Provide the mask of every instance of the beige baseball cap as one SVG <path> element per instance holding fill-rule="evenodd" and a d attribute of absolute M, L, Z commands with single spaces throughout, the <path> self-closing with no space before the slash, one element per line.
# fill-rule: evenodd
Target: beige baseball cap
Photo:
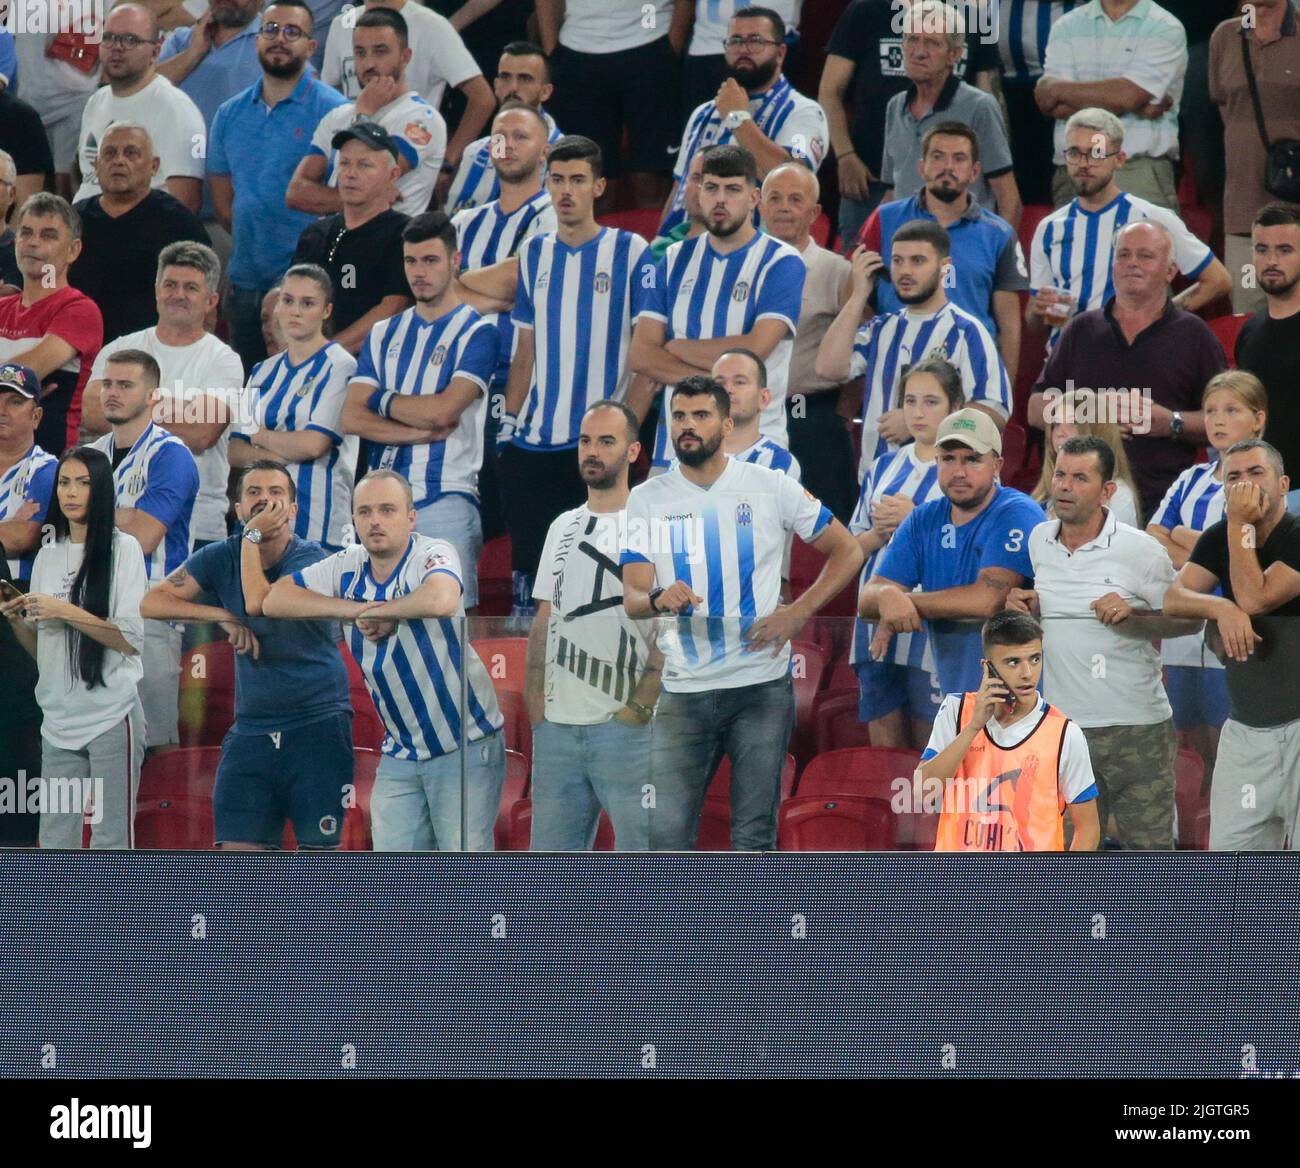
<path fill-rule="evenodd" d="M 1001 457 L 1002 449 L 1001 434 L 996 424 L 988 414 L 978 409 L 964 408 L 947 416 L 939 425 L 936 437 L 936 445 L 942 445 L 949 442 L 959 443 L 978 453 L 993 453 Z"/>

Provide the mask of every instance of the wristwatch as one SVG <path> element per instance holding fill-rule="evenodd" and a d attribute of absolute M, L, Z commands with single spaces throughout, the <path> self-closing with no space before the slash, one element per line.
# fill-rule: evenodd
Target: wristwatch
<path fill-rule="evenodd" d="M 723 126 L 729 131 L 734 133 L 739 126 L 745 122 L 752 120 L 752 115 L 748 109 L 742 109 L 731 112 L 722 119 Z"/>
<path fill-rule="evenodd" d="M 1178 411 L 1173 411 L 1171 417 L 1171 437 L 1176 440 L 1183 438 L 1185 424 L 1182 414 Z"/>
<path fill-rule="evenodd" d="M 256 545 L 261 543 L 263 539 L 263 532 L 259 529 L 247 527 L 243 534 L 243 538 L 249 542 Z"/>
<path fill-rule="evenodd" d="M 656 587 L 649 592 L 648 597 L 649 604 L 653 612 L 659 613 L 657 602 L 659 598 L 665 590 L 663 587 Z"/>

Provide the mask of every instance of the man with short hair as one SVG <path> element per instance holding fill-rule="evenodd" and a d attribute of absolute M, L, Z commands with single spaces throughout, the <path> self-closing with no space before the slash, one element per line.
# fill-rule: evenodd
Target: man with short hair
<path fill-rule="evenodd" d="M 1005 606 L 1006 596 L 1032 576 L 1027 537 L 1044 518 L 1043 509 L 1025 494 L 1000 484 L 1002 437 L 988 413 L 969 406 L 945 417 L 936 434 L 939 487 L 943 496 L 913 508 L 902 521 L 884 551 L 876 571 L 859 592 L 858 616 L 879 622 L 869 653 L 880 661 L 895 633 L 928 631 L 942 692 L 975 692 L 981 685 L 980 639 L 968 622 L 987 619 Z"/>
<path fill-rule="evenodd" d="M 946 289 L 952 268 L 950 236 L 936 221 L 916 220 L 898 227 L 891 239 L 890 271 L 893 287 L 904 308 L 863 321 L 878 275 L 885 265 L 880 255 L 860 246 L 852 255 L 852 289 L 840 312 L 826 332 L 816 358 L 818 376 L 845 381 L 865 375 L 862 442 L 858 474 L 859 482 L 881 453 L 910 439 L 898 394 L 905 368 L 922 357 L 938 353 L 959 370 L 969 406 L 988 414 L 1000 431 L 1012 413 L 1011 382 L 993 338 L 978 318 L 948 300 Z"/>
<path fill-rule="evenodd" d="M 622 402 L 606 400 L 589 405 L 581 418 L 577 457 L 587 492 L 587 502 L 556 517 L 546 534 L 533 592 L 538 607 L 530 631 L 525 695 L 533 728 L 532 851 L 591 850 L 601 809 L 611 817 L 617 851 L 648 850 L 650 815 L 642 800 L 641 787 L 650 768 L 651 721 L 659 694 L 662 660 L 643 622 L 632 620 L 624 610 L 619 551 L 626 529 L 629 465 L 639 453 L 637 416 Z"/>
<path fill-rule="evenodd" d="M 541 47 L 528 41 L 511 41 L 502 49 L 497 74 L 492 83 L 497 102 L 503 106 L 508 102 L 521 102 L 539 112 L 548 125 L 551 146 L 561 137 L 561 132 L 543 106 L 554 90 L 550 80 L 550 65 Z M 481 206 L 498 198 L 500 194 L 499 176 L 493 162 L 494 137 L 490 134 L 468 144 L 452 178 L 449 174 L 450 160 L 443 163 L 443 177 L 451 179 L 445 194 L 445 206 L 451 214 L 469 207 Z"/>
<path fill-rule="evenodd" d="M 847 523 L 853 509 L 854 455 L 846 419 L 839 411 L 842 383 L 816 375 L 816 354 L 823 337 L 848 296 L 851 285 L 851 266 L 844 257 L 817 244 L 810 231 L 821 212 L 819 179 L 804 166 L 791 161 L 769 172 L 762 185 L 760 207 L 764 232 L 798 250 L 804 260 L 806 275 L 788 376 L 786 403 L 789 450 L 805 466 L 804 485 L 827 505 L 840 521 Z"/>
<path fill-rule="evenodd" d="M 796 92 L 781 72 L 787 51 L 784 20 L 772 9 L 748 5 L 736 11 L 729 24 L 726 40 L 727 75 L 718 89 L 716 97 L 698 106 L 688 119 L 674 169 L 675 182 L 664 209 L 660 233 L 669 234 L 686 215 L 682 182 L 693 156 L 712 146 L 734 142 L 754 155 L 759 177 L 793 158 L 816 172 L 825 156 L 829 137 L 825 114 L 815 100 Z"/>
<path fill-rule="evenodd" d="M 770 402 L 771 392 L 767 385 L 768 376 L 766 365 L 755 353 L 743 348 L 736 348 L 723 353 L 714 364 L 710 374 L 727 392 L 730 402 L 729 417 L 733 425 L 722 441 L 724 453 L 742 462 L 756 463 L 784 473 L 801 482 L 801 465 L 788 449 L 761 434 L 760 423 L 762 412 Z"/>
<path fill-rule="evenodd" d="M 148 580 L 155 582 L 176 571 L 189 554 L 191 516 L 199 489 L 199 472 L 192 455 L 180 439 L 153 423 L 151 415 L 158 401 L 160 371 L 156 360 L 145 351 L 122 349 L 106 360 L 99 384 L 103 413 L 112 431 L 89 445 L 107 455 L 113 467 L 116 492 L 115 522 L 118 529 L 134 537 L 141 546 Z M 152 748 L 177 743 L 181 629 L 164 621 L 145 620 L 143 656 L 144 675 L 139 687 L 146 722 L 146 746 Z"/>
<path fill-rule="evenodd" d="M 439 111 L 408 86 L 406 72 L 412 58 L 404 16 L 387 7 L 373 7 L 359 17 L 351 35 L 361 89 L 355 100 L 325 113 L 313 134 L 309 151 L 298 164 L 285 197 L 289 208 L 321 216 L 336 213 L 342 208 L 336 138 L 362 121 L 383 127 L 395 149 L 399 172 L 392 209 L 407 215 L 418 215 L 428 208 L 447 146 L 447 129 Z"/>
<path fill-rule="evenodd" d="M 22 292 L 0 299 L 0 361 L 20 363 L 34 370 L 42 385 L 42 415 L 35 438 L 42 447 L 56 456 L 76 443 L 81 420 L 82 394 L 95 356 L 102 344 L 102 316 L 94 301 L 68 283 L 68 269 L 81 253 L 81 217 L 62 197 L 40 191 L 30 197 L 19 211 L 16 224 L 16 256 L 23 275 Z"/>
<path fill-rule="evenodd" d="M 727 456 L 722 445 L 732 427 L 728 392 L 713 378 L 690 376 L 674 386 L 670 401 L 672 443 L 678 461 L 665 473 L 633 489 L 627 505 L 627 533 L 622 553 L 625 611 L 633 620 L 666 617 L 658 644 L 664 653 L 663 690 L 655 716 L 649 780 L 656 797 L 649 811 L 649 847 L 658 850 L 692 850 L 696 840 L 704 796 L 723 753 L 731 759 L 732 845 L 737 851 L 774 849 L 781 776 L 795 715 L 788 645 L 811 617 L 852 579 L 864 559 L 856 541 L 823 505 L 782 472 Z M 780 604 L 781 566 L 789 533 L 797 534 L 828 559 L 816 581 L 788 605 Z"/>
<path fill-rule="evenodd" d="M 6 272 L 10 275 L 9 284 L 21 285 L 21 276 L 12 265 L 12 234 L 8 231 L 7 211 L 21 206 L 30 195 L 45 188 L 47 176 L 53 176 L 54 164 L 50 147 L 40 115 L 29 103 L 14 96 L 6 89 L 0 89 L 0 155 L 9 160 L 6 165 L 0 158 L 0 169 L 12 168 L 12 173 L 0 178 L 0 284 L 5 283 Z M 4 260 L 6 235 L 9 239 L 8 252 L 10 266 L 6 268 Z"/>
<path fill-rule="evenodd" d="M 41 415 L 39 380 L 31 369 L 18 363 L 0 364 L 0 557 L 8 561 L 9 579 L 21 584 L 30 580 L 32 565 L 40 543 L 41 529 L 53 490 L 57 459 L 39 446 L 35 438 Z"/>
<path fill-rule="evenodd" d="M 391 208 L 393 183 L 399 175 L 398 148 L 383 128 L 366 121 L 337 132 L 330 144 L 335 151 L 342 211 L 311 223 L 301 234 L 291 262 L 318 264 L 330 274 L 335 291 L 332 340 L 356 356 L 373 326 L 403 311 L 412 303 L 405 273 L 401 236 L 410 218 Z"/>
<path fill-rule="evenodd" d="M 284 197 L 297 165 L 310 151 L 310 136 L 326 113 L 345 103 L 341 95 L 312 75 L 307 63 L 316 46 L 311 9 L 303 0 L 282 0 L 267 6 L 256 48 L 262 75 L 258 81 L 222 104 L 213 120 L 207 160 L 209 188 L 217 221 L 232 235 L 233 249 L 228 269 L 229 288 L 224 311 L 229 324 L 231 344 L 248 370 L 267 355 L 261 336 L 259 313 L 262 299 L 288 267 L 301 233 L 314 221 L 312 215 L 289 208 Z"/>
<path fill-rule="evenodd" d="M 1265 308 L 1246 321 L 1238 335 L 1235 350 L 1235 365 L 1258 376 L 1268 392 L 1270 408 L 1267 431 L 1269 442 L 1278 449 L 1285 466 L 1300 466 L 1300 410 L 1292 408 L 1300 382 L 1300 205 L 1273 201 L 1258 209 L 1251 230 L 1253 272 L 1265 299 Z"/>
<path fill-rule="evenodd" d="M 202 203 L 206 129 L 202 115 L 192 99 L 154 69 L 161 45 L 158 23 L 152 11 L 137 3 L 121 3 L 112 8 L 105 19 L 100 69 L 107 82 L 92 95 L 83 109 L 78 152 L 78 169 L 82 180 L 73 203 L 99 196 L 103 188 L 98 176 L 97 155 L 106 130 L 115 123 L 133 122 L 147 130 L 159 163 L 150 175 L 153 188 L 164 189 L 192 213 L 198 214 Z"/>
<path fill-rule="evenodd" d="M 759 200 L 756 163 L 752 154 L 737 145 L 720 145 L 705 151 L 700 204 L 709 232 L 670 246 L 661 265 L 651 300 L 634 330 L 629 362 L 633 370 L 667 387 L 686 377 L 708 372 L 722 352 L 735 347 L 748 348 L 766 362 L 772 399 L 759 424 L 762 432 L 784 446 L 787 441 L 785 402 L 789 366 L 807 269 L 794 247 L 758 232 L 752 219 Z M 652 465 L 660 471 L 671 462 L 668 423 L 670 392 L 665 388 Z M 652 393 L 639 391 L 629 397 L 629 403 L 642 418 L 651 407 Z"/>
<path fill-rule="evenodd" d="M 1028 404 L 1029 424 L 1042 428 L 1065 419 L 1058 416 L 1060 396 L 1076 387 L 1087 392 L 1097 420 L 1117 421 L 1125 438 L 1126 450 L 1139 493 L 1141 515 L 1150 516 L 1175 478 L 1195 461 L 1197 448 L 1206 441 L 1201 395 L 1208 380 L 1227 367 L 1223 349 L 1204 321 L 1172 303 L 1169 288 L 1176 272 L 1173 237 L 1167 228 L 1154 220 L 1141 220 L 1124 225 L 1115 235 L 1113 266 L 1114 297 L 1102 308 L 1086 311 L 1070 319 L 1045 365 Z"/>
<path fill-rule="evenodd" d="M 979 140 L 970 128 L 958 122 L 938 122 L 923 134 L 919 169 L 926 185 L 907 199 L 885 201 L 870 215 L 857 242 L 882 256 L 891 254 L 893 234 L 902 225 L 918 219 L 935 221 L 948 232 L 952 253 L 952 302 L 979 319 L 988 333 L 997 337 L 1003 364 L 1012 378 L 1018 368 L 1021 326 L 1019 293 L 1029 287 L 1025 259 L 1013 226 L 975 200 L 970 189 L 981 173 Z M 896 312 L 904 305 L 888 282 L 876 287 L 876 308 L 881 313 Z"/>
<path fill-rule="evenodd" d="M 1285 502 L 1290 483 L 1277 449 L 1259 438 L 1233 444 L 1223 455 L 1224 491 L 1228 501 L 1224 517 L 1204 531 L 1165 599 L 1165 614 L 1207 621 L 1207 640 L 1225 666 L 1231 715 L 1221 729 L 1210 795 L 1210 849 L 1232 851 L 1294 849 L 1300 845 L 1300 692 L 1292 681 L 1300 647 L 1300 520 L 1287 512 Z"/>
<path fill-rule="evenodd" d="M 105 344 L 158 322 L 154 282 L 158 257 L 167 246 L 183 240 L 207 245 L 209 237 L 197 215 L 165 190 L 150 187 L 150 179 L 157 171 L 158 159 L 147 129 L 132 122 L 115 122 L 100 137 L 96 155 L 97 193 L 74 205 L 82 221 L 82 251 L 68 273 L 69 282 L 100 305 Z"/>
<path fill-rule="evenodd" d="M 293 534 L 297 502 L 295 480 L 282 464 L 262 459 L 248 464 L 240 473 L 236 509 L 243 530 L 195 552 L 176 571 L 154 584 L 141 603 L 141 615 L 148 619 L 178 622 L 219 622 L 235 646 L 235 720 L 223 741 L 213 794 L 215 847 L 236 852 L 277 849 L 289 819 L 300 851 L 338 848 L 354 768 L 348 676 L 337 646 L 339 630 L 334 620 L 275 622 L 262 615 L 265 596 L 278 580 L 325 559 L 324 549 Z"/>
<path fill-rule="evenodd" d="M 1231 277 L 1207 244 L 1195 237 L 1174 211 L 1123 191 L 1115 179 L 1128 157 L 1124 150 L 1124 126 L 1120 119 L 1105 109 L 1087 108 L 1072 115 L 1065 124 L 1065 165 L 1075 197 L 1038 223 L 1031 247 L 1031 298 L 1025 310 L 1026 325 L 1037 330 L 1049 329 L 1048 350 L 1054 348 L 1065 322 L 1073 312 L 1100 308 L 1115 294 L 1111 268 L 1115 234 L 1126 224 L 1146 220 L 1161 224 L 1172 236 L 1177 267 L 1190 284 L 1173 299 L 1177 306 L 1194 313 L 1230 291 Z"/>
<path fill-rule="evenodd" d="M 1154 639 L 1199 632 L 1200 623 L 1165 619 L 1160 611 L 1176 572 L 1166 550 L 1151 535 L 1118 521 L 1106 505 L 1114 495 L 1115 454 L 1102 438 L 1093 435 L 1072 437 L 1059 447 L 1051 488 L 1054 516 L 1030 532 L 1029 551 L 1034 580 L 1033 589 L 1012 589 L 1007 606 L 1045 620 L 1043 694 L 1053 706 L 1066 712 L 1083 729 L 1098 787 L 1098 815 L 1103 829 L 1113 813 L 1119 842 L 1128 849 L 1169 851 L 1174 845 L 1176 731 Z M 1104 676 L 1097 676 L 1098 657 L 1106 662 Z"/>
<path fill-rule="evenodd" d="M 373 470 L 358 482 L 353 498 L 353 521 L 359 542 L 328 558 L 277 580 L 263 602 L 263 614 L 272 618 L 338 620 L 353 624 L 347 644 L 363 673 L 387 732 L 371 798 L 371 826 L 375 851 L 491 850 L 505 772 L 503 723 L 492 682 L 466 634 L 461 563 L 453 544 L 416 533 L 416 512 L 407 481 L 393 470 Z M 461 835 L 462 816 L 468 824 L 468 837 Z"/>
<path fill-rule="evenodd" d="M 87 392 L 83 425 L 88 435 L 97 436 L 109 427 L 101 400 L 107 362 L 124 349 L 144 351 L 157 362 L 161 376 L 155 420 L 160 428 L 179 438 L 192 453 L 199 471 L 200 486 L 190 521 L 190 537 L 196 547 L 226 539 L 228 533 L 229 431 L 245 373 L 235 351 L 206 329 L 206 320 L 216 307 L 221 265 L 211 247 L 185 242 L 167 246 L 159 257 L 154 274 L 158 324 L 121 337 L 103 347 L 96 360 Z"/>
<path fill-rule="evenodd" d="M 429 212 L 412 220 L 402 235 L 406 270 L 415 306 L 374 327 L 362 349 L 341 416 L 343 430 L 368 440 L 371 470 L 391 470 L 411 481 L 413 528 L 420 536 L 436 536 L 454 547 L 461 567 L 456 572 L 466 611 L 477 608 L 477 563 L 483 540 L 477 479 L 483 458 L 483 416 L 488 388 L 497 353 L 497 334 L 491 323 L 459 299 L 454 278 L 461 261 L 453 225 L 443 212 Z"/>

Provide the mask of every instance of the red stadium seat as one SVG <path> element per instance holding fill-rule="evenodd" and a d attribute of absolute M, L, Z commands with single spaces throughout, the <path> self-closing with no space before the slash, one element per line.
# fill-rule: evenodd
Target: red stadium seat
<path fill-rule="evenodd" d="M 479 614 L 486 616 L 510 616 L 513 600 L 511 553 L 511 542 L 508 536 L 500 536 L 486 542 L 479 557 L 478 566 L 479 598 Z"/>
<path fill-rule="evenodd" d="M 894 849 L 895 818 L 888 802 L 879 799 L 847 797 L 827 798 L 811 796 L 791 799 L 782 805 L 779 816 L 778 845 L 782 851 L 885 851 Z"/>
<path fill-rule="evenodd" d="M 487 637 L 473 640 L 472 645 L 485 666 L 494 686 L 499 691 L 512 690 L 523 693 L 526 683 L 527 655 L 527 637 Z"/>
<path fill-rule="evenodd" d="M 662 217 L 662 208 L 642 208 L 610 212 L 599 216 L 598 221 L 601 225 L 634 232 L 651 242 L 656 237 Z"/>
<path fill-rule="evenodd" d="M 812 723 L 814 735 L 814 755 L 821 755 L 829 751 L 870 745 L 868 725 L 859 719 L 859 691 L 856 686 L 851 689 L 827 689 L 815 696 L 812 712 Z"/>
<path fill-rule="evenodd" d="M 519 799 L 510 811 L 507 841 L 504 850 L 498 841 L 498 850 L 529 851 L 531 839 L 531 799 Z"/>
<path fill-rule="evenodd" d="M 211 850 L 214 845 L 213 805 L 210 798 L 178 796 L 153 799 L 138 798 L 135 823 L 135 848 L 140 849 L 171 850 Z"/>
<path fill-rule="evenodd" d="M 340 643 L 339 649 L 348 673 L 350 697 L 353 711 L 352 730 L 353 746 L 376 750 L 381 748 L 387 732 L 375 706 L 362 670 L 344 643 Z"/>
<path fill-rule="evenodd" d="M 1209 808 L 1209 795 L 1202 795 L 1205 768 L 1204 761 L 1198 752 L 1181 748 L 1177 753 L 1175 761 L 1176 803 L 1178 822 L 1178 847 L 1182 849 L 1197 849 L 1198 826 L 1202 813 L 1208 816 Z M 1200 851 L 1206 845 L 1200 844 Z"/>
<path fill-rule="evenodd" d="M 824 556 L 799 538 L 795 537 L 792 542 L 790 577 L 791 586 L 795 595 L 800 595 L 816 580 L 825 562 Z M 858 588 L 856 578 L 824 606 L 820 614 L 821 619 L 833 617 L 850 617 L 856 614 Z"/>
<path fill-rule="evenodd" d="M 824 680 L 823 691 L 846 691 L 851 689 L 857 691 L 859 687 L 859 681 L 856 671 L 850 661 L 849 656 L 845 654 L 834 661 Z"/>
<path fill-rule="evenodd" d="M 1230 367 L 1235 367 L 1235 346 L 1242 327 L 1249 318 L 1249 314 L 1231 314 L 1211 319 L 1206 322 L 1214 333 L 1223 348 Z"/>
<path fill-rule="evenodd" d="M 612 851 L 616 842 L 614 830 L 611 822 L 606 812 L 602 810 L 598 819 L 597 832 L 593 847 L 593 851 Z"/>
<path fill-rule="evenodd" d="M 498 700 L 505 722 L 504 730 L 506 748 L 521 755 L 531 767 L 532 755 L 532 727 L 523 693 L 511 690 L 498 691 Z"/>
<path fill-rule="evenodd" d="M 377 768 L 382 756 L 377 750 L 354 747 L 354 794 L 353 805 L 345 809 L 340 850 L 351 851 L 372 851 L 373 847 L 370 822 L 370 804 Z"/>
<path fill-rule="evenodd" d="M 696 841 L 696 849 L 702 851 L 731 851 L 730 820 L 730 802 L 720 802 L 706 798 L 701 811 L 700 826 Z"/>
<path fill-rule="evenodd" d="M 832 227 L 831 221 L 826 213 L 822 211 L 811 226 L 811 236 L 817 244 L 824 248 L 828 247 L 830 239 Z"/>
<path fill-rule="evenodd" d="M 887 747 L 859 746 L 817 754 L 803 771 L 798 788 L 800 796 L 827 796 L 844 795 L 890 799 L 896 792 L 895 781 L 902 777 L 910 783 L 919 755 L 911 750 Z"/>
<path fill-rule="evenodd" d="M 706 793 L 706 802 L 720 803 L 726 807 L 730 806 L 731 763 L 729 757 L 724 756 Z M 781 776 L 781 800 L 787 799 L 792 793 L 794 788 L 796 769 L 793 755 L 787 754 Z"/>
<path fill-rule="evenodd" d="M 173 749 L 158 752 L 145 760 L 142 768 L 138 796 L 138 800 L 194 799 L 198 798 L 211 800 L 221 753 L 220 746 L 206 746 Z"/>
<path fill-rule="evenodd" d="M 503 786 L 501 804 L 495 827 L 495 841 L 497 850 L 512 850 L 512 813 L 517 804 L 527 800 L 529 785 L 529 763 L 518 751 L 506 749 L 506 774 Z"/>
<path fill-rule="evenodd" d="M 197 646 L 182 656 L 179 686 L 179 742 L 182 747 L 218 746 L 234 721 L 235 697 L 234 650 L 229 641 L 214 641 Z"/>
<path fill-rule="evenodd" d="M 1054 211 L 1053 206 L 1046 204 L 1035 204 L 1023 206 L 1018 235 L 1027 267 L 1029 262 L 1032 246 L 1032 240 L 1040 222 Z"/>

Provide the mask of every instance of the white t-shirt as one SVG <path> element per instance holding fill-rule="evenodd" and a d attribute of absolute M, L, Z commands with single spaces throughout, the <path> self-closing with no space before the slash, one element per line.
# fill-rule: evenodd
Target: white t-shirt
<path fill-rule="evenodd" d="M 692 37 L 688 51 L 689 56 L 705 56 L 722 55 L 725 50 L 722 42 L 729 34 L 729 25 L 737 10 L 748 6 L 748 0 L 706 0 L 696 5 Z M 784 21 L 788 34 L 797 32 L 803 0 L 765 0 L 764 6 L 776 12 Z"/>
<path fill-rule="evenodd" d="M 14 40 L 18 66 L 18 95 L 36 109 L 46 123 L 52 122 L 85 103 L 99 86 L 100 71 L 97 65 L 88 75 L 65 61 L 46 57 L 47 48 L 54 38 L 54 32 L 43 34 L 33 31 L 15 35 Z M 61 0 L 27 0 L 21 5 L 10 0 L 8 26 L 13 31 L 21 13 L 32 26 L 43 17 L 47 28 L 58 28 Z M 89 13 L 94 9 L 72 9 Z"/>
<path fill-rule="evenodd" d="M 559 32 L 559 43 L 572 51 L 594 54 L 606 54 L 638 48 L 667 36 L 672 20 L 673 0 L 621 0 L 566 0 L 562 25 Z"/>
<path fill-rule="evenodd" d="M 547 631 L 545 682 L 545 709 L 547 721 L 572 725 L 590 725 L 605 722 L 627 704 L 644 672 L 650 649 L 645 627 L 628 616 L 622 604 L 623 593 L 619 554 L 626 532 L 626 511 L 593 514 L 585 504 L 560 515 L 550 525 L 536 574 L 533 597 L 552 604 Z"/>
<path fill-rule="evenodd" d="M 1067 723 L 1059 757 L 1058 788 L 1066 804 L 1096 797 L 1095 780 L 1086 739 L 1079 725 L 1071 718 Z M 958 734 L 957 724 L 963 694 L 948 694 L 944 698 L 937 714 L 927 746 L 922 755 L 922 762 L 935 757 L 954 741 Z M 986 724 L 985 729 L 994 744 L 1003 749 L 1010 749 L 1022 741 L 1041 717 L 1046 703 L 1041 697 L 1035 708 L 1023 718 L 1009 725 L 1002 725 L 993 717 Z"/>
<path fill-rule="evenodd" d="M 409 91 L 377 111 L 373 119 L 364 119 L 352 103 L 336 107 L 322 118 L 312 136 L 311 147 L 328 159 L 327 184 L 336 187 L 335 153 L 330 143 L 336 133 L 360 120 L 373 120 L 383 127 L 396 141 L 399 151 L 411 168 L 398 179 L 396 186 L 401 196 L 392 209 L 411 216 L 422 213 L 427 209 L 445 155 L 447 140 L 446 123 L 436 109 L 413 91 Z"/>
<path fill-rule="evenodd" d="M 1151 535 L 1118 521 L 1110 513 L 1098 537 L 1070 553 L 1059 540 L 1060 520 L 1046 520 L 1031 531 L 1028 545 L 1044 628 L 1043 692 L 1048 701 L 1085 728 L 1154 725 L 1173 715 L 1163 683 L 1160 656 L 1151 643 L 1114 631 L 1097 619 L 1089 604 L 1111 591 L 1118 593 L 1134 610 L 1159 610 L 1176 573 L 1167 552 Z"/>
<path fill-rule="evenodd" d="M 408 23 L 408 43 L 413 53 L 406 70 L 406 85 L 417 93 L 435 110 L 439 108 L 448 84 L 458 87 L 482 72 L 457 31 L 444 16 L 411 0 L 398 7 L 391 5 Z M 357 80 L 352 51 L 352 40 L 355 19 L 361 15 L 363 6 L 345 6 L 331 23 L 326 41 L 321 80 L 340 91 L 351 100 L 355 100 L 362 88 Z"/>
<path fill-rule="evenodd" d="M 91 382 L 103 378 L 106 361 L 114 351 L 140 348 L 154 357 L 161 370 L 160 392 L 175 398 L 178 389 L 184 402 L 195 409 L 201 394 L 225 400 L 232 408 L 239 406 L 244 379 L 242 363 L 232 348 L 210 333 L 188 346 L 169 346 L 157 340 L 156 326 L 115 339 L 100 350 L 91 373 Z M 193 509 L 190 532 L 192 540 L 220 540 L 227 538 L 226 515 L 229 507 L 228 484 L 230 469 L 228 454 L 230 427 L 226 427 L 217 443 L 194 456 L 200 475 L 199 492 Z M 165 423 L 169 415 L 162 411 L 157 417 Z"/>
<path fill-rule="evenodd" d="M 41 622 L 37 627 L 37 663 L 39 674 L 35 693 L 43 713 L 42 736 L 53 746 L 76 751 L 126 718 L 137 701 L 137 688 L 143 676 L 144 622 L 140 615 L 140 604 L 146 590 L 144 560 L 137 539 L 119 530 L 114 532 L 108 618 L 138 652 L 130 657 L 107 647 L 104 656 L 104 685 L 89 689 L 76 672 L 76 664 L 69 652 L 69 640 L 62 622 Z M 35 557 L 30 591 L 68 601 L 72 585 L 83 559 L 85 546 L 65 539 L 43 546 Z"/>
<path fill-rule="evenodd" d="M 202 179 L 205 173 L 206 129 L 202 113 L 190 97 L 159 74 L 140 91 L 127 97 L 115 97 L 109 84 L 100 88 L 88 99 L 82 115 L 78 152 L 82 181 L 73 202 L 97 196 L 102 192 L 94 169 L 100 144 L 107 129 L 114 123 L 136 122 L 149 131 L 155 153 L 161 162 L 151 184 L 155 189 L 162 188 L 169 177 L 190 177 Z"/>

